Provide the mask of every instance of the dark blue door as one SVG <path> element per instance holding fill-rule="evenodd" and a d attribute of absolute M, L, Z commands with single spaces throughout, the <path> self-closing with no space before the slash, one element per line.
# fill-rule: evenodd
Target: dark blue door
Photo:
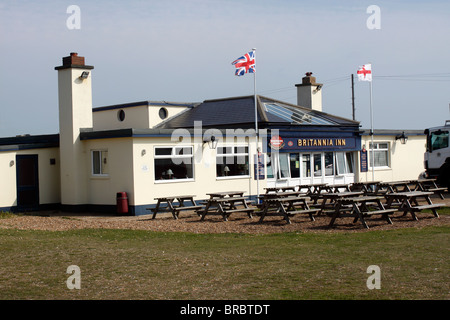
<path fill-rule="evenodd" d="M 17 155 L 16 158 L 17 198 L 17 207 L 18 211 L 38 210 L 39 205 L 39 190 L 38 167 L 38 155 Z"/>

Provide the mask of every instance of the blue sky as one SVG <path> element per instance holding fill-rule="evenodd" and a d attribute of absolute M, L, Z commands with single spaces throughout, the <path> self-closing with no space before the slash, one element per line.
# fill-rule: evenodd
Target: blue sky
<path fill-rule="evenodd" d="M 326 1 L 250 0 L 245 2 L 232 0 L 120 1 L 4 1 L 0 1 L 0 43 L 2 76 L 0 80 L 0 137 L 22 134 L 58 133 L 57 66 L 61 65 L 61 58 L 73 51 L 86 58 L 86 63 L 95 67 L 92 73 L 94 107 L 145 100 L 188 102 L 253 94 L 253 76 L 235 77 L 231 62 L 253 47 L 257 48 L 257 93 L 291 103 L 296 103 L 296 85 L 309 70 L 323 85 L 323 111 L 348 118 L 352 117 L 350 76 L 361 64 L 372 63 L 374 77 L 373 88 L 374 127 L 380 129 L 422 129 L 443 124 L 449 118 L 450 88 L 450 42 L 448 36 L 450 29 L 450 1 Z M 356 118 L 364 128 L 370 128 L 369 83 L 355 81 Z M 71 4 L 80 7 L 80 29 L 67 29 L 67 9 Z M 371 5 L 378 5 L 381 11 L 379 30 L 370 30 L 365 23 L 372 16 L 365 11 Z"/>

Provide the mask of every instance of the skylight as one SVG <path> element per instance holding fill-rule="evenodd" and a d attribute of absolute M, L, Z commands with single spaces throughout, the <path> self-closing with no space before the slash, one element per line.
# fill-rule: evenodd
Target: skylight
<path fill-rule="evenodd" d="M 301 109 L 285 105 L 278 103 L 264 103 L 265 111 L 286 121 L 291 123 L 309 125 L 335 125 L 336 123 L 334 122 L 319 116 L 318 114 L 311 112 L 305 111 Z"/>

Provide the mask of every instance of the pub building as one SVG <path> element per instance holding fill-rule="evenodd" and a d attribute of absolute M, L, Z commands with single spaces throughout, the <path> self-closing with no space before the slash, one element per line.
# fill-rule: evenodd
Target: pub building
<path fill-rule="evenodd" d="M 72 53 L 62 59 L 62 65 L 55 68 L 58 74 L 59 134 L 33 135 L 0 138 L 0 173 L 4 181 L 0 186 L 0 210 L 20 211 L 50 209 L 81 212 L 117 212 L 117 195 L 127 195 L 127 209 L 124 213 L 134 215 L 149 214 L 148 209 L 156 206 L 155 198 L 180 195 L 194 195 L 196 200 L 208 199 L 208 193 L 235 190 L 244 191 L 245 195 L 253 199 L 267 187 L 318 183 L 341 184 L 368 179 L 367 169 L 361 172 L 360 150 L 364 145 L 369 146 L 357 121 L 328 114 L 322 111 L 322 86 L 309 72 L 297 86 L 297 105 L 258 95 L 206 100 L 202 102 L 141 101 L 92 108 L 92 80 L 94 67 L 85 64 L 85 58 Z M 395 160 L 396 155 L 423 154 L 422 136 L 410 137 L 408 145 L 415 147 L 406 154 L 390 132 L 379 141 L 379 146 L 388 145 L 388 167 L 376 173 L 395 178 L 393 165 L 404 166 Z M 404 174 L 416 179 L 417 167 L 412 169 Z M 255 137 L 255 108 L 259 135 Z"/>

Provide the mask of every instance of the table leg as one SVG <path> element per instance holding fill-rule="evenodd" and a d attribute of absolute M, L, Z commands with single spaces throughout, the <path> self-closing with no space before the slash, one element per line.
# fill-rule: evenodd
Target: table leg
<path fill-rule="evenodd" d="M 169 208 L 174 218 L 174 219 L 178 219 L 178 214 L 175 209 L 173 205 L 173 201 L 175 200 L 172 199 L 167 201 L 168 205 Z"/>
<path fill-rule="evenodd" d="M 388 223 L 392 225 L 393 224 L 391 219 L 390 218 L 388 213 L 384 213 L 383 216 Z M 385 210 L 385 208 L 380 199 L 379 199 L 375 202 L 377 202 L 379 210 Z"/>
<path fill-rule="evenodd" d="M 157 212 L 159 211 L 160 203 L 162 201 L 158 200 L 157 203 L 156 207 L 154 208 L 154 212 L 152 218 L 153 219 L 157 218 L 156 217 Z"/>
<path fill-rule="evenodd" d="M 211 202 L 213 201 L 209 200 L 206 205 L 204 210 L 201 216 L 201 219 L 199 220 L 203 221 L 205 217 L 208 212 L 210 205 L 211 207 Z"/>
<path fill-rule="evenodd" d="M 439 218 L 438 212 L 437 212 L 436 208 L 431 208 L 431 209 L 433 213 L 436 218 Z M 426 200 L 429 205 L 432 205 L 433 204 L 431 198 L 428 196 L 426 196 Z"/>
<path fill-rule="evenodd" d="M 228 221 L 228 219 L 226 211 L 223 209 L 222 204 L 223 203 L 218 202 L 218 212 L 221 213 L 222 217 L 223 217 L 224 221 Z M 230 211 L 232 207 L 232 203 L 230 203 Z"/>
<path fill-rule="evenodd" d="M 340 209 L 342 204 L 340 201 L 337 201 L 335 205 L 335 212 L 333 214 L 329 224 L 329 227 L 332 227 L 337 217 L 338 217 L 340 213 Z"/>
<path fill-rule="evenodd" d="M 361 222 L 366 229 L 370 229 L 369 228 L 367 224 L 359 207 L 356 203 L 353 203 L 353 208 L 352 212 L 354 212 L 355 216 L 353 223 L 356 223 L 358 219 L 362 221 Z"/>
<path fill-rule="evenodd" d="M 404 204 L 405 202 L 405 206 L 404 215 L 406 215 L 408 211 L 410 212 L 414 220 L 418 221 L 418 219 L 413 209 L 412 208 L 411 201 L 409 199 L 405 199 Z"/>
<path fill-rule="evenodd" d="M 283 204 L 284 203 L 279 202 L 279 208 L 281 212 L 284 216 L 284 218 L 288 224 L 291 224 L 291 222 L 288 215 L 286 210 Z"/>
<path fill-rule="evenodd" d="M 260 224 L 264 219 L 266 214 L 270 206 L 268 202 L 264 202 L 266 203 L 263 203 L 263 205 L 261 209 L 261 214 L 259 222 Z"/>

